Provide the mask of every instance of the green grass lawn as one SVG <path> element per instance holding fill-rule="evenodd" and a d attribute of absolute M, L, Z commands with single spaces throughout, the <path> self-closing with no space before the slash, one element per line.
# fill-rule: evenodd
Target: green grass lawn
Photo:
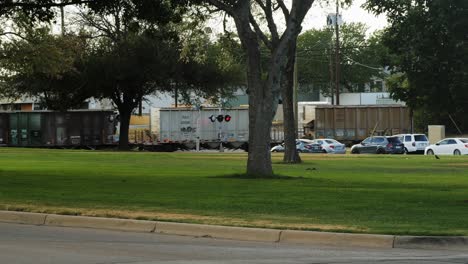
<path fill-rule="evenodd" d="M 297 165 L 281 164 L 282 154 L 274 154 L 274 169 L 277 174 L 290 177 L 275 179 L 249 179 L 232 176 L 245 172 L 246 154 L 190 153 L 109 152 L 0 148 L 0 209 L 131 218 L 229 225 L 368 233 L 427 235 L 468 235 L 468 157 L 441 157 L 440 161 L 432 157 L 409 155 L 328 155 L 302 154 L 304 163 Z"/>

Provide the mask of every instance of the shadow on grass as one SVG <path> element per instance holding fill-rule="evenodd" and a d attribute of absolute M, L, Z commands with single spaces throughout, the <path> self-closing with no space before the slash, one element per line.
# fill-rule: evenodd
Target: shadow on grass
<path fill-rule="evenodd" d="M 209 176 L 207 178 L 229 179 L 239 179 L 252 180 L 256 179 L 269 180 L 302 180 L 307 178 L 300 176 L 290 176 L 280 175 L 276 174 L 271 176 L 260 175 L 242 174 L 229 174 L 229 175 Z"/>

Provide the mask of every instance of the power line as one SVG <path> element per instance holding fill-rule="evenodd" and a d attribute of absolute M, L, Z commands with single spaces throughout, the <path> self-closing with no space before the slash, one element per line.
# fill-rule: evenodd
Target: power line
<path fill-rule="evenodd" d="M 375 70 L 378 70 L 383 72 L 386 69 L 382 68 L 378 68 L 364 64 L 358 62 L 354 60 L 349 57 L 344 55 L 344 57 L 353 63 L 353 64 L 364 67 Z"/>

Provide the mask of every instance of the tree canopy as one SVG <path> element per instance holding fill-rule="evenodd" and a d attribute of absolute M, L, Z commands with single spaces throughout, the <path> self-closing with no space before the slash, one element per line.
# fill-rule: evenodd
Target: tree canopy
<path fill-rule="evenodd" d="M 340 28 L 341 79 L 340 80 L 340 88 L 345 91 L 352 92 L 364 92 L 364 84 L 370 83 L 374 78 L 378 77 L 383 78 L 384 61 L 387 53 L 381 42 L 381 36 L 380 32 L 376 32 L 367 38 L 367 27 L 361 23 L 345 23 Z M 315 29 L 309 30 L 301 34 L 298 39 L 298 58 L 299 82 L 303 91 L 308 91 L 309 87 L 319 88 L 322 93 L 326 95 L 330 95 L 334 85 L 333 81 L 334 77 L 335 59 L 334 55 L 335 51 L 335 38 L 333 30 L 328 27 L 321 29 Z"/>
<path fill-rule="evenodd" d="M 50 109 L 63 110 L 80 107 L 87 98 L 93 96 L 93 92 L 87 89 L 86 66 L 87 52 L 89 52 L 89 41 L 81 35 L 50 35 L 50 27 L 44 26 L 33 28 L 18 23 L 19 27 L 15 34 L 21 37 L 16 37 L 9 41 L 3 42 L 0 49 L 1 55 L 0 64 L 2 68 L 2 95 L 12 99 L 19 98 L 25 95 L 38 98 L 41 104 Z"/>
<path fill-rule="evenodd" d="M 405 101 L 412 107 L 420 111 L 423 115 L 421 119 L 424 126 L 431 124 L 443 124 L 453 128 L 452 118 L 456 121 L 458 126 L 468 130 L 468 121 L 466 117 L 468 97 L 467 87 L 468 83 L 468 50 L 466 29 L 468 28 L 468 1 L 462 0 L 447 1 L 443 0 L 429 0 L 411 1 L 407 0 L 389 1 L 368 0 L 366 6 L 370 10 L 376 13 L 386 13 L 390 23 L 383 35 L 383 41 L 390 51 L 392 58 L 389 62 L 390 69 L 399 76 L 390 79 L 391 87 L 391 92 L 394 97 Z"/>

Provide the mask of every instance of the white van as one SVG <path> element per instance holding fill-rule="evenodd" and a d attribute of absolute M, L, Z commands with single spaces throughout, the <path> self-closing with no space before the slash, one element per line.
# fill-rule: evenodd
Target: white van
<path fill-rule="evenodd" d="M 400 135 L 395 135 L 400 138 L 400 141 L 404 144 L 405 148 L 405 153 L 424 153 L 425 148 L 429 145 L 429 141 L 426 135 L 422 134 L 398 134 Z"/>

